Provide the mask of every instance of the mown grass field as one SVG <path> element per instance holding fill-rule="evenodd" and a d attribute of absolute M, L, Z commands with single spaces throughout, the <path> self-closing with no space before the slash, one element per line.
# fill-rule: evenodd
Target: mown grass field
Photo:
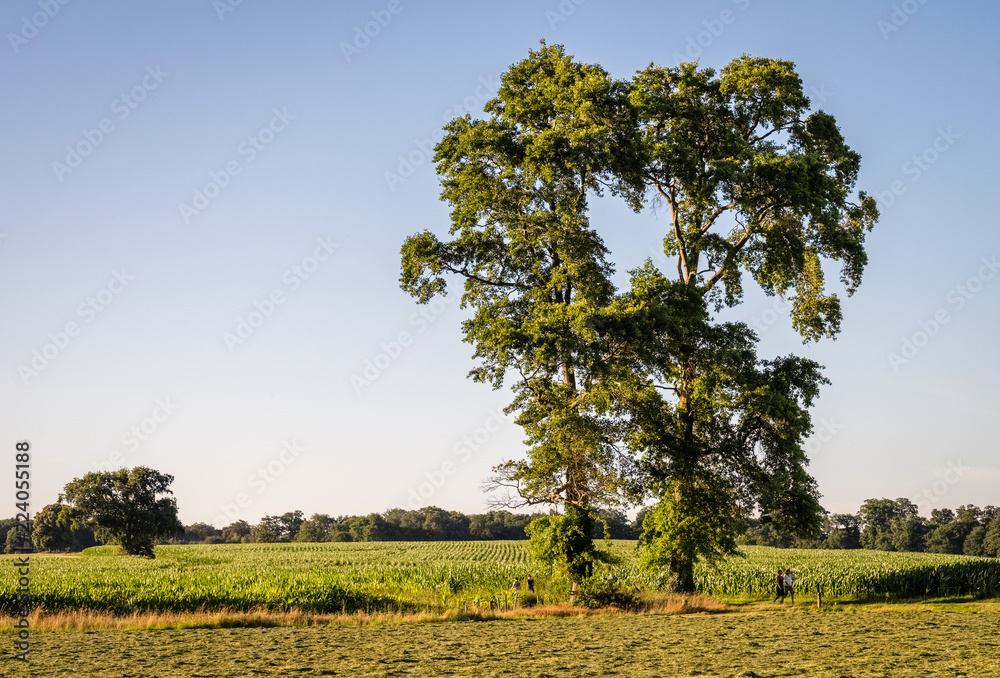
<path fill-rule="evenodd" d="M 30 667 L 14 661 L 11 652 L 0 655 L 0 676 L 66 676 L 96 678 L 295 676 L 458 676 L 526 678 L 604 676 L 656 677 L 705 676 L 844 678 L 935 676 L 1000 677 L 1000 610 L 924 610 L 902 606 L 858 606 L 857 611 L 820 611 L 804 606 L 712 615 L 633 615 L 488 621 L 347 626 L 58 633 L 34 633 Z"/>
<path fill-rule="evenodd" d="M 160 546 L 155 560 L 117 555 L 114 547 L 91 548 L 83 557 L 32 557 L 31 591 L 36 604 L 50 611 L 82 608 L 122 613 L 138 611 L 255 610 L 301 610 L 324 613 L 417 611 L 513 604 L 510 583 L 532 570 L 524 542 L 386 542 L 368 543 Z M 796 575 L 796 594 L 803 598 L 821 589 L 825 597 L 848 599 L 894 599 L 995 594 L 1000 587 L 1000 560 L 926 554 L 858 551 L 784 550 L 748 546 L 741 557 L 730 558 L 717 570 L 699 566 L 695 584 L 706 593 L 730 599 L 768 599 L 772 594 L 776 568 L 791 568 Z M 621 561 L 606 572 L 622 590 L 653 592 L 665 581 L 665 575 L 640 570 L 634 542 L 614 542 L 611 548 Z M 7 575 L 0 586 L 0 612 L 14 613 L 16 578 Z M 540 594 L 555 603 L 560 593 L 549 587 L 545 575 L 535 572 Z"/>

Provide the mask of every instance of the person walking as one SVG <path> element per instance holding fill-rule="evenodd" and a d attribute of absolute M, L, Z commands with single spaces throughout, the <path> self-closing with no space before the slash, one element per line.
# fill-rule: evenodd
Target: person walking
<path fill-rule="evenodd" d="M 511 590 L 516 591 L 520 591 L 521 589 L 521 584 L 519 580 L 515 577 L 515 578 L 512 585 Z"/>
<path fill-rule="evenodd" d="M 784 577 L 784 591 L 785 595 L 791 597 L 791 604 L 794 605 L 794 598 L 793 577 L 791 569 L 786 569 Z"/>
<path fill-rule="evenodd" d="M 781 604 L 784 604 L 785 592 L 784 583 L 785 579 L 782 570 L 778 568 L 776 582 L 776 596 L 772 604 L 777 603 L 780 597 Z"/>
<path fill-rule="evenodd" d="M 526 577 L 525 583 L 527 588 L 527 592 L 532 593 L 534 592 L 534 581 L 530 573 Z"/>

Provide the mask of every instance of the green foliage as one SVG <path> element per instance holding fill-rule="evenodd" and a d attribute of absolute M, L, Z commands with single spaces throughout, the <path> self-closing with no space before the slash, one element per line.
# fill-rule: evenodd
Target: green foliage
<path fill-rule="evenodd" d="M 838 549 L 854 549 L 861 548 L 861 532 L 857 517 L 849 514 L 833 514 L 824 518 L 824 533 L 827 537 L 822 544 L 823 548 Z"/>
<path fill-rule="evenodd" d="M 860 156 L 847 146 L 832 116 L 821 111 L 807 113 L 810 104 L 792 62 L 744 55 L 719 72 L 690 63 L 668 68 L 652 65 L 635 76 L 629 99 L 637 111 L 646 159 L 642 175 L 653 196 L 669 205 L 673 222 L 665 243 L 665 254 L 677 256 L 680 279 L 710 295 L 718 304 L 731 306 L 739 302 L 743 293 L 742 271 L 746 270 L 767 293 L 784 295 L 792 289 L 792 323 L 807 341 L 838 333 L 842 316 L 837 296 L 825 294 L 821 257 L 842 262 L 841 279 L 850 295 L 858 287 L 867 258 L 862 243 L 879 216 L 874 199 L 862 192 L 854 203 L 850 198 L 860 167 Z M 735 217 L 727 233 L 722 227 L 727 212 Z"/>
<path fill-rule="evenodd" d="M 983 549 L 986 555 L 1000 558 L 1000 511 L 997 511 L 993 516 L 987 526 L 987 530 L 983 540 Z"/>
<path fill-rule="evenodd" d="M 322 542 L 329 541 L 333 527 L 336 523 L 335 519 L 326 514 L 322 514 L 316 513 L 302 523 L 295 537 L 294 541 L 307 542 Z"/>
<path fill-rule="evenodd" d="M 244 537 L 248 537 L 252 531 L 252 527 L 245 520 L 239 520 L 222 529 L 221 538 L 227 543 L 240 543 Z"/>
<path fill-rule="evenodd" d="M 45 506 L 35 517 L 31 537 L 35 550 L 39 552 L 61 552 L 73 550 L 75 543 L 72 527 L 64 521 L 60 524 L 59 517 L 64 507 L 61 503 L 53 503 Z"/>
<path fill-rule="evenodd" d="M 928 530 L 926 520 L 916 515 L 909 515 L 905 517 L 901 516 L 893 517 L 890 522 L 890 535 L 892 548 L 883 550 L 912 551 L 923 551 L 926 535 Z"/>
<path fill-rule="evenodd" d="M 491 511 L 485 514 L 478 514 L 469 516 L 470 538 L 474 540 L 495 539 L 521 539 L 526 538 L 526 527 L 535 517 L 521 514 L 515 514 L 505 511 Z"/>
<path fill-rule="evenodd" d="M 690 590 L 692 562 L 701 556 L 711 561 L 732 550 L 743 520 L 757 508 L 788 533 L 809 537 L 819 532 L 821 511 L 814 481 L 804 470 L 806 459 L 802 446 L 812 427 L 808 411 L 824 380 L 815 361 L 791 357 L 763 360 L 756 357 L 756 338 L 745 325 L 735 323 L 711 324 L 703 297 L 683 283 L 669 281 L 649 263 L 632 274 L 632 291 L 619 300 L 633 323 L 643 322 L 647 340 L 637 347 L 632 370 L 638 379 L 626 392 L 629 445 L 642 459 L 649 489 L 655 491 L 662 504 L 657 519 L 646 518 L 647 535 L 642 541 L 650 550 L 649 565 L 670 563 L 677 588 Z"/>
<path fill-rule="evenodd" d="M 121 545 L 128 554 L 154 558 L 153 547 L 157 540 L 183 533 L 183 526 L 177 518 L 176 500 L 162 495 L 173 494 L 169 488 L 174 477 L 142 466 L 130 470 L 126 469 L 108 472 L 92 472 L 67 484 L 59 501 L 69 504 L 61 510 L 58 519 L 60 524 L 91 528 L 98 539 L 105 543 Z"/>
<path fill-rule="evenodd" d="M 254 543 L 266 543 L 287 542 L 295 539 L 304 521 L 302 511 L 296 510 L 277 516 L 264 516 L 259 524 L 251 528 L 247 540 Z"/>
<path fill-rule="evenodd" d="M 904 519 L 917 515 L 917 506 L 905 498 L 900 498 L 894 501 L 886 498 L 880 499 L 869 499 L 865 501 L 859 510 L 858 517 L 864 526 L 861 535 L 861 541 L 864 548 L 889 551 L 896 550 L 892 537 L 892 521 L 895 517 Z"/>
<path fill-rule="evenodd" d="M 976 525 L 970 532 L 963 544 L 963 554 L 970 556 L 988 556 L 993 554 L 987 554 L 984 544 L 984 539 L 987 532 L 987 527 L 980 525 Z"/>
<path fill-rule="evenodd" d="M 607 558 L 607 554 L 595 548 L 591 534 L 593 530 L 593 521 L 587 513 L 570 506 L 566 515 L 550 515 L 533 520 L 525 530 L 529 537 L 528 547 L 534 561 L 540 570 L 574 581 L 581 581 L 590 575 L 593 570 L 594 564 Z"/>
<path fill-rule="evenodd" d="M 669 587 L 680 592 L 694 590 L 694 564 L 700 558 L 709 564 L 716 564 L 726 556 L 737 552 L 736 540 L 740 525 L 733 517 L 733 511 L 737 509 L 734 493 L 724 485 L 717 484 L 707 478 L 690 482 L 668 481 L 661 494 L 661 500 L 645 517 L 640 542 L 644 547 L 641 565 L 652 570 L 668 568 L 672 577 Z"/>
<path fill-rule="evenodd" d="M 16 553 L 18 548 L 23 548 L 25 541 L 22 530 L 15 526 L 8 529 L 6 534 L 4 550 L 4 553 L 9 554 Z"/>
<path fill-rule="evenodd" d="M 615 608 L 629 610 L 637 608 L 640 602 L 637 586 L 627 584 L 614 569 L 602 566 L 596 569 L 592 576 L 585 579 L 579 585 L 576 601 L 579 605 L 589 608 Z"/>

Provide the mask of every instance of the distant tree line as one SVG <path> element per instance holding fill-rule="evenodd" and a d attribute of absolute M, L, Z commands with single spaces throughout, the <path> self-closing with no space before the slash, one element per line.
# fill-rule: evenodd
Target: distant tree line
<path fill-rule="evenodd" d="M 430 506 L 415 510 L 396 508 L 380 513 L 335 517 L 317 512 L 307 519 L 300 510 L 264 517 L 255 526 L 241 519 L 221 529 L 202 522 L 184 526 L 183 532 L 158 544 L 417 541 L 527 540 L 525 529 L 531 521 L 547 514 L 519 514 L 501 510 L 471 515 Z M 741 543 L 784 548 L 867 549 L 1000 557 L 1000 508 L 964 505 L 955 510 L 934 508 L 929 519 L 917 514 L 918 506 L 905 498 L 894 499 L 867 499 L 856 514 L 825 514 L 820 531 L 810 538 L 797 537 L 782 530 L 780 525 L 770 521 L 750 520 Z M 36 551 L 71 552 L 101 544 L 89 527 L 77 527 L 59 518 L 63 505 L 50 504 L 37 514 L 33 523 L 32 540 Z M 619 539 L 638 539 L 648 509 L 644 507 L 633 521 L 620 511 L 598 510 L 592 537 Z M 4 536 L 8 553 L 13 552 L 15 519 L 0 519 L 0 536 Z"/>
<path fill-rule="evenodd" d="M 811 538 L 796 537 L 782 531 L 780 526 L 770 522 L 752 521 L 743 539 L 743 543 L 788 548 L 869 549 L 887 551 L 906 551 L 993 557 L 1000 557 L 1000 509 L 994 506 L 982 508 L 969 504 L 955 509 L 933 509 L 929 519 L 919 515 L 917 505 L 905 498 L 892 499 L 866 499 L 856 514 L 829 514 L 824 517 L 821 530 Z"/>
<path fill-rule="evenodd" d="M 380 514 L 332 516 L 318 512 L 306 520 L 301 510 L 265 516 L 255 525 L 239 520 L 221 529 L 200 521 L 186 526 L 173 537 L 156 539 L 159 544 L 323 542 L 516 540 L 528 539 L 524 529 L 532 520 L 546 514 L 518 514 L 502 510 L 469 515 L 456 511 L 446 511 L 437 507 L 426 507 L 418 510 L 392 509 Z M 90 527 L 75 527 L 66 518 L 64 503 L 46 505 L 36 516 L 32 524 L 32 542 L 37 552 L 78 552 L 89 547 L 103 544 Z M 605 534 L 612 539 L 636 539 L 641 532 L 644 511 L 632 522 L 620 511 L 598 511 L 597 515 L 604 521 L 595 523 L 594 538 L 602 538 Z M 6 552 L 13 554 L 16 519 L 0 519 L 0 538 L 5 538 Z"/>
<path fill-rule="evenodd" d="M 186 526 L 183 534 L 165 543 L 249 543 L 418 541 L 517 540 L 527 539 L 525 529 L 531 521 L 547 514 L 517 514 L 502 510 L 470 515 L 431 506 L 413 510 L 398 508 L 362 516 L 338 516 L 316 513 L 306 520 L 302 511 L 297 510 L 278 515 L 265 516 L 255 526 L 241 519 L 221 529 L 201 522 Z M 635 521 L 630 521 L 625 514 L 617 511 L 597 511 L 598 515 L 604 522 L 595 523 L 594 538 L 603 538 L 606 528 L 608 537 L 614 539 L 636 539 L 641 532 L 642 515 Z"/>

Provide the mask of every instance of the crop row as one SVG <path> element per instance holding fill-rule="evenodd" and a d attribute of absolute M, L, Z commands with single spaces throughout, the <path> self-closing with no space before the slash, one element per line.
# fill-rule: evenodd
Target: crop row
<path fill-rule="evenodd" d="M 114 555 L 114 548 L 90 549 L 83 558 L 32 557 L 31 584 L 34 603 L 48 609 L 87 608 L 128 612 L 136 610 L 191 611 L 201 609 L 302 609 L 322 612 L 409 609 L 432 601 L 443 604 L 464 600 L 492 599 L 508 591 L 514 577 L 523 578 L 530 566 L 524 542 L 392 542 L 384 543 L 158 546 L 156 560 Z M 695 578 L 697 587 L 711 594 L 765 596 L 772 591 L 777 569 L 792 568 L 798 592 L 850 597 L 892 596 L 905 597 L 994 594 L 1000 587 L 1000 560 L 954 556 L 864 551 L 810 551 L 746 547 L 740 556 L 727 559 L 717 570 L 698 565 Z M 661 587 L 667 580 L 666 573 L 641 570 L 634 542 L 614 542 L 612 549 L 619 562 L 611 568 L 621 585 L 647 591 Z M 0 611 L 10 614 L 16 610 L 15 581 L 8 576 L 0 582 Z"/>

